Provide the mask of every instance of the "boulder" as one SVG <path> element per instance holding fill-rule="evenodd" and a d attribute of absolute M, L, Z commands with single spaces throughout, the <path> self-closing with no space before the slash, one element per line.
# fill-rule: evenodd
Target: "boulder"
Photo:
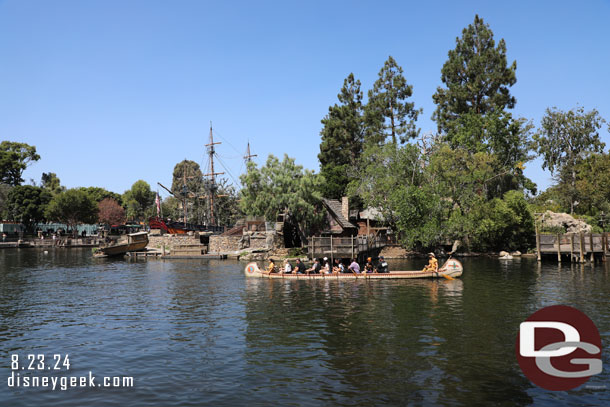
<path fill-rule="evenodd" d="M 547 210 L 542 216 L 541 220 L 543 229 L 544 228 L 561 227 L 565 229 L 567 233 L 591 233 L 592 227 L 585 222 L 581 220 L 576 219 L 570 215 L 566 213 L 555 213 Z"/>
<path fill-rule="evenodd" d="M 506 251 L 500 251 L 499 254 L 500 257 L 505 257 L 509 256 L 509 253 Z"/>

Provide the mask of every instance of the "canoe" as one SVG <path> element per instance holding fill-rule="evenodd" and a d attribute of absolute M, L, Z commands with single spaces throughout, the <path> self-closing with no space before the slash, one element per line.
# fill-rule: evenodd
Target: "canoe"
<path fill-rule="evenodd" d="M 94 254 L 95 257 L 103 257 L 123 255 L 128 252 L 144 250 L 148 244 L 148 232 L 138 232 L 136 233 L 128 234 L 126 239 L 123 240 L 116 243 L 101 247 Z"/>
<path fill-rule="evenodd" d="M 314 279 L 400 279 L 433 278 L 446 278 L 443 276 L 448 276 L 454 278 L 461 276 L 463 272 L 462 264 L 457 259 L 450 259 L 436 272 L 408 271 L 393 271 L 389 273 L 362 273 L 358 274 L 350 273 L 314 274 L 274 273 L 268 273 L 261 270 L 255 262 L 247 264 L 244 271 L 247 277 L 252 277 L 279 279 L 293 279 L 297 280 Z"/>

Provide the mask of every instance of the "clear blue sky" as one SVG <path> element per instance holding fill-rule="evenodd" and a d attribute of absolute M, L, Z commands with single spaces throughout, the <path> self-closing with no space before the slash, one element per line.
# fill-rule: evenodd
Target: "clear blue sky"
<path fill-rule="evenodd" d="M 156 189 L 156 182 L 171 184 L 173 165 L 186 158 L 204 165 L 210 120 L 219 139 L 218 154 L 235 179 L 243 169 L 243 156 L 248 139 L 261 164 L 270 153 L 281 157 L 285 152 L 306 167 L 317 171 L 321 120 L 335 100 L 344 78 L 352 71 L 368 91 L 387 57 L 391 54 L 403 68 L 408 82 L 414 86 L 413 102 L 425 111 L 417 122 L 423 131 L 434 131 L 432 95 L 440 84 L 440 70 L 455 40 L 478 13 L 493 30 L 496 40 L 506 39 L 509 61 L 517 60 L 517 84 L 511 89 L 517 100 L 515 115 L 531 119 L 537 127 L 546 107 L 598 109 L 603 117 L 610 119 L 610 1 L 472 1 L 340 1 L 213 2 L 195 1 L 54 1 L 0 0 L 0 138 L 35 145 L 42 158 L 24 173 L 39 182 L 42 172 L 56 172 L 65 187 L 99 186 L 121 193 L 141 178 Z M 541 171 L 539 160 L 529 163 L 526 172 L 543 190 L 550 184 L 549 174 Z M 610 146 L 610 137 L 604 128 L 602 138 Z"/>

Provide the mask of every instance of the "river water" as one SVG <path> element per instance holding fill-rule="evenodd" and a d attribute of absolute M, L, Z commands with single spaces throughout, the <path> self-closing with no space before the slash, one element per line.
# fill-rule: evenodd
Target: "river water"
<path fill-rule="evenodd" d="M 481 258 L 464 260 L 465 273 L 459 280 L 287 281 L 245 278 L 242 263 L 231 261 L 186 260 L 182 261 L 93 259 L 89 250 L 71 249 L 44 251 L 32 249 L 0 249 L 0 406 L 139 406 L 334 405 L 357 406 L 386 405 L 610 405 L 610 368 L 608 352 L 602 352 L 605 370 L 580 388 L 565 392 L 550 392 L 534 386 L 521 372 L 515 357 L 515 339 L 520 323 L 540 307 L 562 303 L 578 308 L 594 321 L 606 347 L 610 338 L 610 268 L 607 263 L 590 266 L 549 263 L 539 266 L 535 260 L 517 259 L 511 262 Z M 49 379 L 93 374 L 97 386 L 102 377 L 134 377 L 133 388 L 76 388 L 58 389 L 9 386 L 9 377 L 16 377 L 11 362 L 19 356 L 18 376 L 45 376 Z M 391 269 L 417 269 L 423 267 L 423 260 L 390 262 Z M 28 355 L 46 355 L 41 370 L 28 370 Z M 68 354 L 70 366 L 55 371 L 53 356 L 57 354 L 62 363 Z"/>

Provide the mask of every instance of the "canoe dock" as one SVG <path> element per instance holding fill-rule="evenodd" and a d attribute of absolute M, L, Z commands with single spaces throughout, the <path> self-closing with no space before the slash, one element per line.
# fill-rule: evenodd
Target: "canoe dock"
<path fill-rule="evenodd" d="M 361 260 L 369 256 L 377 256 L 383 247 L 389 244 L 387 237 L 383 236 L 372 236 L 361 235 L 357 236 L 338 237 L 336 236 L 311 237 L 308 246 L 308 257 L 311 259 L 315 258 L 328 257 L 332 262 L 334 258 L 357 258 Z"/>
<path fill-rule="evenodd" d="M 562 262 L 562 257 L 568 257 L 570 262 L 586 263 L 587 257 L 591 263 L 595 261 L 596 256 L 600 258 L 602 262 L 606 262 L 606 258 L 610 253 L 610 245 L 609 243 L 610 233 L 587 233 L 547 234 L 536 234 L 537 261 L 542 261 L 542 255 L 555 255 L 558 262 Z"/>

